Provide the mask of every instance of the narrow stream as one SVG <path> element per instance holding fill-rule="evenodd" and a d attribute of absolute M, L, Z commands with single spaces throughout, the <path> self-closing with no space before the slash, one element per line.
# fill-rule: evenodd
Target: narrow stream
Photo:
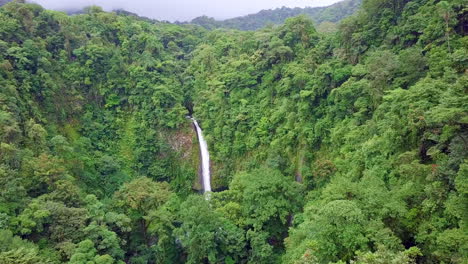
<path fill-rule="evenodd" d="M 193 118 L 191 118 L 192 121 L 196 128 L 199 143 L 201 156 L 202 158 L 202 170 L 203 188 L 205 193 L 207 192 L 211 192 L 210 171 L 210 160 L 207 143 L 204 138 L 203 135 L 202 131 L 197 121 Z"/>

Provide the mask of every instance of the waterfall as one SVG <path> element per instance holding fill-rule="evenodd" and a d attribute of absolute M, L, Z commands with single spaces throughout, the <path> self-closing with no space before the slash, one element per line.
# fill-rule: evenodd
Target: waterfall
<path fill-rule="evenodd" d="M 196 128 L 199 143 L 201 156 L 202 158 L 202 175 L 204 192 L 211 192 L 210 171 L 210 161 L 207 143 L 204 138 L 202 132 L 202 131 L 197 121 L 193 118 L 191 118 L 192 121 Z"/>

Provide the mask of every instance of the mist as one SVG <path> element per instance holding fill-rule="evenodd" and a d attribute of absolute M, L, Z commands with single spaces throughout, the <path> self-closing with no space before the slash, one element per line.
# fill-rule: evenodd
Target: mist
<path fill-rule="evenodd" d="M 137 13 L 138 15 L 160 20 L 175 21 L 188 21 L 199 16 L 205 15 L 219 19 L 225 19 L 255 13 L 263 9 L 271 9 L 284 6 L 291 7 L 312 7 L 332 5 L 340 0 L 234 0 L 173 0 L 169 1 L 165 0 L 135 0 L 131 1 L 117 0 L 75 0 L 71 1 L 57 0 L 32 0 L 48 9 L 59 10 L 80 9 L 87 6 L 93 5 L 97 5 L 102 7 L 108 11 L 121 8 L 131 12 Z"/>

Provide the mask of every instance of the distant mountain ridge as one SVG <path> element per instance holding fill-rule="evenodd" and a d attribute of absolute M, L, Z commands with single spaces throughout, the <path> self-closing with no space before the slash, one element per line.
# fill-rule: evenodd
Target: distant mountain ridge
<path fill-rule="evenodd" d="M 0 6 L 2 6 L 8 3 L 9 2 L 13 1 L 11 0 L 0 0 Z"/>
<path fill-rule="evenodd" d="M 286 19 L 292 17 L 300 15 L 305 15 L 311 18 L 314 22 L 318 30 L 324 32 L 336 31 L 336 24 L 343 19 L 355 13 L 360 7 L 362 0 L 345 0 L 329 6 L 323 7 L 289 8 L 285 7 L 267 10 L 263 10 L 257 13 L 224 20 L 216 20 L 212 17 L 202 16 L 196 18 L 189 22 L 175 22 L 175 24 L 192 24 L 201 26 L 209 30 L 219 28 L 235 29 L 247 31 L 260 29 L 270 24 L 277 25 L 283 24 Z M 119 15 L 123 15 L 135 17 L 148 22 L 161 22 L 158 20 L 152 19 L 121 9 L 113 10 Z M 66 9 L 62 11 L 70 15 L 73 15 L 86 13 L 85 8 L 80 9 Z M 14 0 L 0 0 L 0 6 L 4 5 Z"/>
<path fill-rule="evenodd" d="M 258 13 L 219 21 L 213 18 L 205 16 L 198 17 L 192 20 L 190 23 L 202 26 L 208 29 L 221 28 L 227 28 L 243 30 L 256 30 L 264 27 L 270 24 L 278 25 L 283 23 L 287 18 L 302 15 L 307 15 L 314 21 L 317 26 L 325 22 L 328 23 L 336 23 L 353 14 L 359 9 L 362 0 L 345 0 L 326 7 L 324 7 L 289 8 L 285 7 L 267 10 L 263 10 Z"/>

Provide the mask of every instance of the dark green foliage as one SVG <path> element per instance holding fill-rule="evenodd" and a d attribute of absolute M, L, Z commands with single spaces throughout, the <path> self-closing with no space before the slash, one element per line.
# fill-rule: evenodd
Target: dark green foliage
<path fill-rule="evenodd" d="M 467 214 L 468 210 L 468 97 L 466 69 L 468 65 L 467 12 L 463 1 L 408 1 L 364 0 L 360 11 L 328 31 L 337 33 L 323 34 L 317 31 L 313 21 L 304 15 L 286 19 L 282 25 L 257 31 L 206 30 L 193 25 L 175 25 L 142 19 L 123 12 L 107 13 L 98 7 L 91 7 L 74 16 L 46 10 L 37 5 L 14 2 L 0 7 L 0 263 L 342 263 L 465 263 L 468 258 Z M 199 120 L 209 145 L 212 162 L 212 185 L 218 192 L 202 196 L 197 193 L 198 147 L 190 123 L 186 118 L 190 113 Z M 344 13 L 316 9 L 324 20 L 336 22 Z"/>
<path fill-rule="evenodd" d="M 462 243 L 467 239 L 463 216 L 448 208 L 461 203 L 454 181 L 467 155 L 467 92 L 465 71 L 466 37 L 455 33 L 452 27 L 464 20 L 464 9 L 458 2 L 441 11 L 445 16 L 440 19 L 429 14 L 438 14 L 441 6 L 428 1 L 409 2 L 365 1 L 366 9 L 342 23 L 336 37 L 320 37 L 305 19 L 300 17 L 287 21 L 283 26 L 252 33 L 211 34 L 212 45 L 200 47 L 190 69 L 197 80 L 194 84 L 195 113 L 201 119 L 211 148 L 211 156 L 219 166 L 214 175 L 220 185 L 234 184 L 237 171 L 268 166 L 278 169 L 292 179 L 302 180 L 308 189 L 304 214 L 297 215 L 286 244 L 286 254 L 283 259 L 286 263 L 352 261 L 367 263 L 373 258 L 404 263 L 419 261 L 426 263 L 462 263 L 468 253 Z M 231 86 L 229 76 L 238 70 L 231 66 L 241 62 L 246 65 L 244 73 L 250 72 L 257 80 L 248 86 Z M 422 34 L 400 31 L 426 16 L 426 22 L 420 25 Z M 227 204 L 227 210 L 235 215 L 242 215 L 244 202 Z M 210 69 L 203 68 L 196 60 L 209 58 Z M 245 38 L 255 39 L 253 45 L 240 45 Z M 447 27 L 444 17 L 452 19 Z M 451 246 L 441 248 L 444 243 Z"/>
<path fill-rule="evenodd" d="M 0 263 L 23 264 L 41 264 L 50 263 L 50 259 L 48 259 L 44 252 L 40 251 L 37 246 L 30 242 L 23 240 L 17 236 L 13 236 L 12 232 L 7 230 L 0 230 Z"/>
<path fill-rule="evenodd" d="M 249 261 L 256 263 L 269 263 L 277 261 L 275 252 L 280 252 L 282 249 L 282 241 L 285 237 L 287 233 L 287 229 L 293 215 L 299 211 L 301 206 L 301 186 L 290 179 L 282 175 L 279 171 L 267 168 L 262 168 L 247 172 L 242 172 L 236 175 L 230 185 L 230 190 L 214 194 L 212 198 L 217 211 L 223 214 L 241 228 L 245 230 L 247 235 L 247 240 L 250 248 L 249 255 Z"/>
<path fill-rule="evenodd" d="M 201 196 L 189 196 L 186 201 L 181 204 L 179 216 L 179 221 L 183 224 L 174 231 L 182 246 L 186 249 L 187 255 L 187 263 L 202 263 L 207 261 L 211 263 L 229 262 L 234 263 L 240 262 L 246 254 L 244 253 L 245 245 L 245 236 L 242 230 L 213 209 L 205 198 Z"/>

